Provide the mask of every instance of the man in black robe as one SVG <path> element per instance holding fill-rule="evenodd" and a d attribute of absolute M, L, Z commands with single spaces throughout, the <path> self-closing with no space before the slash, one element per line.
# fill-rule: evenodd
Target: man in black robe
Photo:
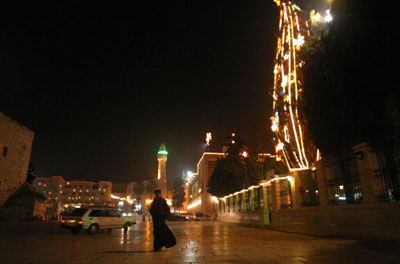
<path fill-rule="evenodd" d="M 160 251 L 163 246 L 167 248 L 172 247 L 176 245 L 176 239 L 172 232 L 169 228 L 165 223 L 166 217 L 170 215 L 170 209 L 165 199 L 162 198 L 160 190 L 156 190 L 154 193 L 156 197 L 153 200 L 150 210 L 150 214 L 152 215 L 153 223 L 153 229 L 154 241 L 153 245 L 154 251 Z"/>

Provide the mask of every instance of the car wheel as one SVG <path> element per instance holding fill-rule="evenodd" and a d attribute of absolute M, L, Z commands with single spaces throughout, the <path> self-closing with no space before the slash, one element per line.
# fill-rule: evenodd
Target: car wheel
<path fill-rule="evenodd" d="M 73 228 L 72 230 L 71 228 L 71 232 L 74 234 L 76 234 L 80 232 L 80 228 Z"/>
<path fill-rule="evenodd" d="M 99 228 L 100 227 L 96 224 L 94 224 L 90 225 L 90 226 L 87 231 L 88 231 L 89 234 L 93 234 L 97 233 L 97 232 Z"/>
<path fill-rule="evenodd" d="M 112 231 L 112 229 L 108 229 L 108 233 L 111 233 Z"/>

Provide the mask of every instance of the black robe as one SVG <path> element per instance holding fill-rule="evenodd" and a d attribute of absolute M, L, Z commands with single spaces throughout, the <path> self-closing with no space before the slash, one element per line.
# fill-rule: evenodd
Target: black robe
<path fill-rule="evenodd" d="M 150 214 L 152 215 L 153 223 L 153 228 L 154 242 L 153 244 L 154 250 L 159 250 L 164 246 L 167 248 L 172 247 L 176 245 L 176 239 L 172 232 L 166 224 L 165 222 L 166 218 L 170 213 L 170 209 L 166 202 L 166 200 L 162 198 L 156 197 L 153 201 L 150 210 Z"/>

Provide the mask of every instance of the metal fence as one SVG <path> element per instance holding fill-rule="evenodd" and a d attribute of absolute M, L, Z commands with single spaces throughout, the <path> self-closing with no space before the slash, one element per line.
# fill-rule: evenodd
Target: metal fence
<path fill-rule="evenodd" d="M 400 133 L 394 136 L 378 142 L 374 145 L 378 161 L 379 167 L 376 172 L 376 176 L 378 177 L 380 183 L 381 193 L 380 197 L 377 198 L 383 201 L 400 201 L 400 184 L 399 186 L 400 178 Z"/>
<path fill-rule="evenodd" d="M 323 163 L 327 171 L 326 175 L 327 179 L 328 199 L 328 205 L 345 205 L 350 204 L 361 203 L 363 198 L 359 172 L 358 169 L 355 155 L 354 155 L 353 155 L 351 151 L 349 155 L 344 155 L 340 158 L 324 160 Z"/>
<path fill-rule="evenodd" d="M 300 175 L 301 181 L 301 185 L 300 192 L 302 196 L 302 206 L 304 207 L 317 206 L 320 204 L 319 198 L 319 194 L 317 180 L 316 171 L 315 171 L 307 170 L 309 171 L 302 172 Z"/>

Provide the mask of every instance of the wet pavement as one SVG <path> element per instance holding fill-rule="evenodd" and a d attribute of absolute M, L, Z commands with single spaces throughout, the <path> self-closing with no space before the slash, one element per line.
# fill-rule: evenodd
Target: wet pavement
<path fill-rule="evenodd" d="M 111 234 L 104 231 L 92 236 L 84 232 L 74 235 L 51 223 L 24 223 L 12 224 L 0 223 L 0 263 L 27 263 L 76 264 L 80 263 L 103 264 L 135 263 L 139 264 L 156 263 L 291 263 L 399 263 L 400 251 L 398 247 L 391 244 L 369 243 L 352 240 L 324 238 L 277 232 L 268 230 L 244 227 L 239 225 L 216 222 L 170 222 L 169 225 L 177 236 L 178 244 L 174 248 L 165 249 L 161 252 L 152 252 L 152 240 L 151 223 L 145 222 L 131 227 L 128 233 L 118 230 L 113 230 Z"/>

